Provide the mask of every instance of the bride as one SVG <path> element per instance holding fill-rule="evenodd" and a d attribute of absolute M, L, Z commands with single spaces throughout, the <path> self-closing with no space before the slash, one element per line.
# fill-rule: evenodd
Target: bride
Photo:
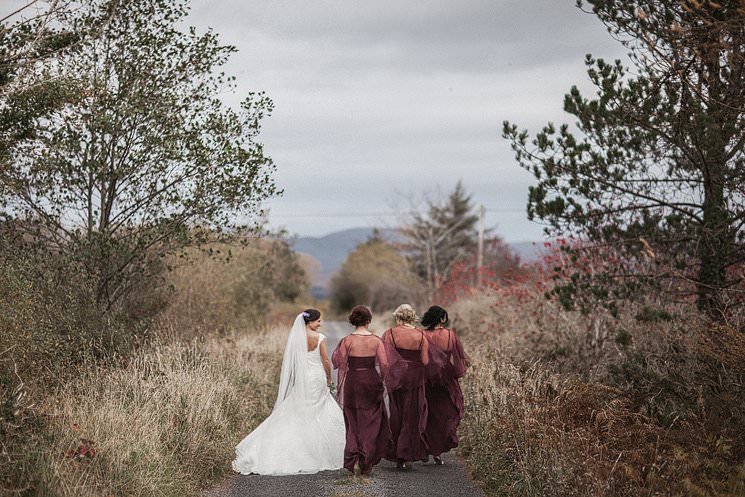
<path fill-rule="evenodd" d="M 314 309 L 308 309 L 297 316 L 289 335 L 283 358 L 278 395 L 272 413 L 253 431 L 236 446 L 236 457 L 232 464 L 234 471 L 244 474 L 285 475 L 342 468 L 345 442 L 345 427 L 342 411 L 330 393 L 331 372 L 324 335 L 317 332 L 321 324 L 321 313 Z"/>

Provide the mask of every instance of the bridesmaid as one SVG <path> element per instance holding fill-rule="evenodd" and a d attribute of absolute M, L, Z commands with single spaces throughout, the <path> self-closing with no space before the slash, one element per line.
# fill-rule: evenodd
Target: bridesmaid
<path fill-rule="evenodd" d="M 409 469 L 411 461 L 428 459 L 428 447 L 425 435 L 427 416 L 427 407 L 425 393 L 425 367 L 429 362 L 428 342 L 425 337 L 423 331 L 414 326 L 417 317 L 412 307 L 407 304 L 402 304 L 392 313 L 398 324 L 384 333 L 383 341 L 396 350 L 390 356 L 389 378 L 387 382 L 390 405 L 390 423 L 393 439 L 393 446 L 386 459 L 396 460 L 398 468 Z"/>
<path fill-rule="evenodd" d="M 448 314 L 442 307 L 432 306 L 426 311 L 421 320 L 433 356 L 444 355 L 445 359 L 438 371 L 428 375 L 425 389 L 428 408 L 427 424 L 425 433 L 429 446 L 429 453 L 434 456 L 434 464 L 443 465 L 440 455 L 458 446 L 457 429 L 463 416 L 464 402 L 458 379 L 463 376 L 471 362 L 454 332 L 446 328 L 448 324 Z"/>
<path fill-rule="evenodd" d="M 356 328 L 353 332 L 342 339 L 331 357 L 334 367 L 339 369 L 338 380 L 338 399 L 343 409 L 346 431 L 346 443 L 344 453 L 344 467 L 355 474 L 369 475 L 373 468 L 390 450 L 392 443 L 390 430 L 383 400 L 383 377 L 386 373 L 388 364 L 383 341 L 367 329 L 373 316 L 367 307 L 359 305 L 353 308 L 348 321 Z"/>

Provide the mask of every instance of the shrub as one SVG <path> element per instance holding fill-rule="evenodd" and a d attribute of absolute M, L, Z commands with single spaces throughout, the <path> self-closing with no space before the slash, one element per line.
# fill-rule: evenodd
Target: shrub
<path fill-rule="evenodd" d="M 0 376 L 12 381 L 19 377 L 24 381 L 40 385 L 59 379 L 77 365 L 91 361 L 101 360 L 127 353 L 141 341 L 143 334 L 134 332 L 138 329 L 138 324 L 125 316 L 102 316 L 93 303 L 91 294 L 83 286 L 79 285 L 74 270 L 65 270 L 65 266 L 60 267 L 59 273 L 33 259 L 20 258 L 14 259 L 0 258 L 0 359 Z M 130 326 L 130 334 L 122 332 L 124 325 Z"/>
<path fill-rule="evenodd" d="M 63 261 L 34 258 L 26 254 L 3 252 L 0 258 L 0 443 L 3 453 L 0 469 L 0 485 L 5 489 L 27 489 L 26 494 L 42 486 L 42 474 L 48 470 L 46 450 L 38 447 L 47 436 L 48 418 L 40 408 L 49 394 L 62 385 L 77 378 L 98 364 L 113 363 L 130 355 L 144 338 L 137 322 L 115 316 L 103 317 L 96 309 L 91 296 L 79 282 L 73 270 L 65 271 Z M 130 327 L 131 334 L 125 331 L 125 325 Z"/>
<path fill-rule="evenodd" d="M 331 281 L 331 302 L 333 310 L 340 313 L 346 312 L 356 305 L 361 304 L 368 305 L 375 313 L 394 308 L 402 302 L 418 302 L 422 299 L 423 291 L 422 284 L 412 271 L 406 259 L 399 254 L 393 246 L 379 238 L 373 238 L 359 245 L 347 258 L 339 271 Z"/>
<path fill-rule="evenodd" d="M 670 321 L 674 318 L 670 313 L 664 310 L 654 308 L 650 306 L 644 305 L 635 316 L 635 320 L 646 322 Z"/>
<path fill-rule="evenodd" d="M 620 496 L 653 495 L 704 495 L 733 497 L 745 493 L 745 416 L 740 408 L 745 402 L 742 378 L 745 373 L 745 336 L 731 328 L 713 323 L 688 304 L 666 305 L 660 301 L 620 306 L 614 316 L 609 309 L 585 313 L 565 310 L 557 300 L 546 299 L 541 288 L 529 279 L 516 285 L 493 286 L 456 301 L 449 308 L 454 327 L 459 331 L 475 366 L 463 381 L 466 415 L 461 427 L 461 449 L 473 474 L 489 495 Z M 637 319 L 641 314 L 655 319 Z"/>
<path fill-rule="evenodd" d="M 253 238 L 242 245 L 215 244 L 208 247 L 206 251 L 191 251 L 184 254 L 190 263 L 180 265 L 167 275 L 167 281 L 173 290 L 169 305 L 162 317 L 181 339 L 212 332 L 224 333 L 231 329 L 259 328 L 266 323 L 268 315 L 275 304 L 290 303 L 307 295 L 309 283 L 298 257 L 290 248 L 286 240 Z"/>

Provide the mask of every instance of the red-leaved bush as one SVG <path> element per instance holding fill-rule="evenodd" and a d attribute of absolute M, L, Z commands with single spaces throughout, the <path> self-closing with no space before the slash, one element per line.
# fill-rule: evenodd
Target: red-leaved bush
<path fill-rule="evenodd" d="M 612 249 L 579 245 L 574 239 L 547 243 L 542 259 L 498 275 L 488 267 L 476 272 L 472 263 L 455 266 L 437 297 L 449 309 L 453 326 L 461 336 L 474 365 L 463 383 L 467 407 L 461 430 L 461 450 L 474 476 L 490 495 L 535 496 L 745 496 L 745 397 L 745 336 L 732 326 L 713 321 L 697 311 L 690 295 L 691 283 L 663 275 L 628 300 L 611 289 L 606 294 L 592 285 L 579 288 L 590 298 L 618 300 L 615 310 L 603 305 L 568 311 L 555 289 L 583 278 L 591 279 L 616 266 L 638 274 L 660 270 L 661 265 L 653 253 L 631 265 Z"/>

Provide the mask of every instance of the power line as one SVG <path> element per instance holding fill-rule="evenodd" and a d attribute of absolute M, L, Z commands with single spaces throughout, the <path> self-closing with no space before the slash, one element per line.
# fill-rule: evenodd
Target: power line
<path fill-rule="evenodd" d="M 373 217 L 394 217 L 409 213 L 414 213 L 414 211 L 406 212 L 382 211 L 378 212 L 358 213 L 326 213 L 304 214 L 280 214 L 269 212 L 269 218 L 350 218 Z M 486 208 L 484 212 L 503 213 L 526 213 L 525 209 L 509 208 Z"/>

